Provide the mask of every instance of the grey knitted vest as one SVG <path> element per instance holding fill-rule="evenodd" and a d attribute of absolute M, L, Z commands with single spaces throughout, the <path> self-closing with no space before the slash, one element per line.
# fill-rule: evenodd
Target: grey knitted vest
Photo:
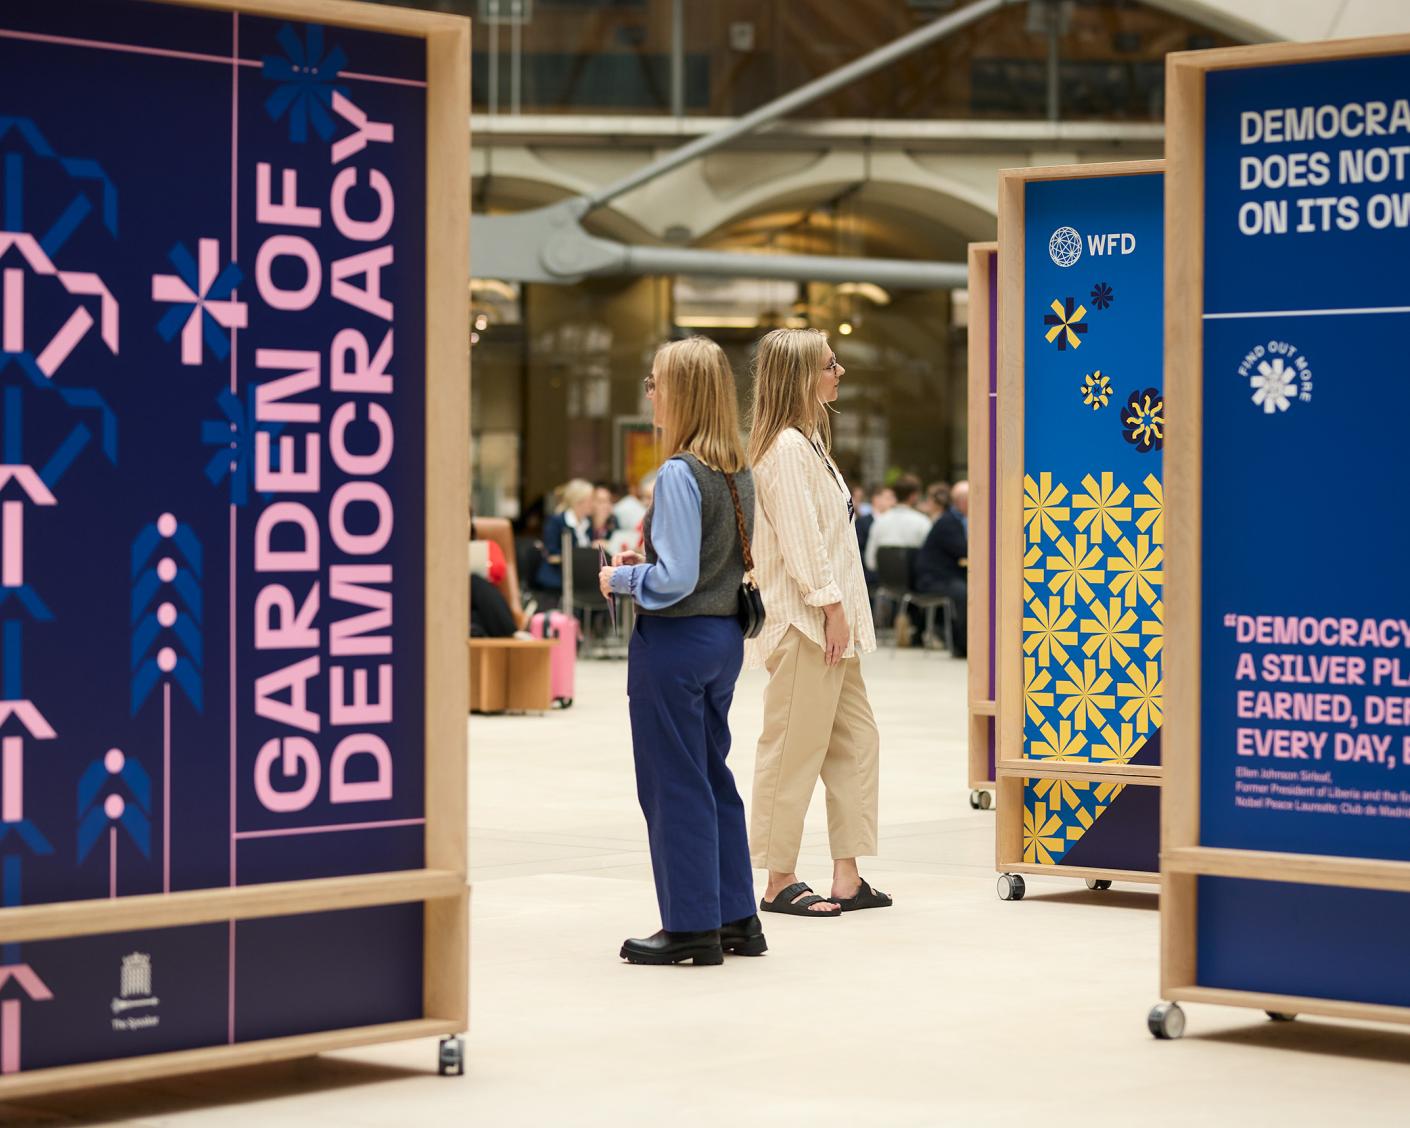
<path fill-rule="evenodd" d="M 694 591 L 679 602 L 663 610 L 649 611 L 637 607 L 637 614 L 671 617 L 702 616 L 734 616 L 738 609 L 738 595 L 743 575 L 743 556 L 731 494 L 723 474 L 706 466 L 692 454 L 675 456 L 690 468 L 700 489 L 702 506 L 702 530 L 699 579 Z M 746 469 L 733 475 L 748 533 L 753 536 L 754 492 L 751 472 Z M 645 516 L 643 526 L 647 562 L 656 563 L 658 558 L 652 542 L 651 529 L 655 506 Z"/>

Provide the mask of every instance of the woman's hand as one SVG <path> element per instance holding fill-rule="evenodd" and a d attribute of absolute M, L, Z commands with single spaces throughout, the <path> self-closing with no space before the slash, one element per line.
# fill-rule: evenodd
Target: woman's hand
<path fill-rule="evenodd" d="M 599 576 L 599 584 L 600 590 L 603 596 L 610 601 L 615 597 L 611 586 L 615 568 L 608 566 L 600 569 Z"/>
<path fill-rule="evenodd" d="M 825 664 L 830 667 L 840 663 L 850 642 L 850 628 L 841 602 L 824 606 L 825 624 L 824 638 L 825 642 Z"/>
<path fill-rule="evenodd" d="M 614 567 L 619 566 L 630 566 L 645 563 L 645 559 L 641 554 L 634 551 L 624 551 L 613 556 L 611 562 Z"/>

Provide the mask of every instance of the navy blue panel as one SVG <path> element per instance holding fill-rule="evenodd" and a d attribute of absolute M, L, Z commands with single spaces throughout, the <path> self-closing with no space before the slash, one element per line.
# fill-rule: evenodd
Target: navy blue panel
<path fill-rule="evenodd" d="M 306 836 L 306 829 L 418 820 L 423 812 L 425 91 L 423 42 L 124 0 L 66 5 L 22 0 L 0 10 L 0 27 L 54 39 L 0 38 L 0 229 L 17 233 L 1 251 L 15 326 L 0 357 L 0 463 L 28 468 L 3 494 L 23 507 L 23 581 L 0 590 L 0 699 L 29 701 L 37 712 L 9 720 L 4 733 L 22 737 L 23 820 L 1 831 L 0 903 L 32 903 L 420 866 L 420 832 L 372 829 Z M 279 506 L 304 513 L 318 537 L 308 563 L 256 561 L 257 529 Z M 316 607 L 306 640 L 259 642 L 255 620 L 280 615 L 259 600 L 286 589 L 293 608 Z M 311 355 L 314 386 L 291 391 L 281 419 L 256 404 L 258 390 L 306 365 L 279 354 Z M 260 699 L 291 704 L 290 689 L 260 689 L 260 681 L 303 662 L 311 675 L 296 682 L 307 709 L 269 716 Z M 282 852 L 253 837 L 258 860 L 241 873 L 235 833 L 294 834 Z M 335 386 L 338 371 L 382 357 L 385 385 Z M 317 472 L 317 480 L 255 483 L 259 443 L 269 443 L 271 470 Z M 337 672 L 343 701 L 390 702 L 391 718 L 334 716 Z M 379 448 L 378 411 L 393 428 L 387 464 L 348 463 Z M 307 739 L 320 779 L 296 800 L 309 766 L 284 739 Z M 390 127 L 357 149 L 335 154 L 365 119 Z M 376 499 L 387 499 L 387 543 L 356 543 L 376 529 Z M 304 280 L 303 250 L 317 277 L 306 302 L 280 296 Z M 338 263 L 368 252 L 388 257 L 370 276 Z M 300 538 L 287 521 L 269 539 L 276 550 L 294 547 Z M 352 178 L 341 227 L 335 177 Z M 365 634 L 339 638 L 339 625 L 362 614 Z M 345 498 L 347 538 L 334 529 Z M 389 622 L 376 619 L 390 592 Z"/>
<path fill-rule="evenodd" d="M 0 907 L 420 867 L 423 859 L 424 731 L 426 70 L 424 41 L 132 0 L 6 0 L 0 14 L 0 526 Z M 420 907 L 255 927 L 232 1008 L 228 925 L 0 947 L 4 1001 L 23 991 L 20 1043 L 0 1045 L 25 1068 L 225 1042 L 234 1020 L 246 1031 L 321 1029 L 414 1016 L 420 997 Z M 313 974 L 330 960 L 350 971 L 380 966 L 382 978 L 349 1002 L 346 985 Z M 138 964 L 150 968 L 152 1003 L 130 1001 Z"/>
<path fill-rule="evenodd" d="M 1338 174 L 1342 151 L 1406 144 L 1406 131 L 1383 135 L 1241 143 L 1243 113 L 1329 107 L 1378 101 L 1385 103 L 1381 126 L 1389 128 L 1394 100 L 1405 98 L 1410 78 L 1410 56 L 1394 56 L 1210 72 L 1206 79 L 1205 204 L 1206 247 L 1205 308 L 1208 312 L 1361 307 L 1410 304 L 1410 275 L 1399 266 L 1410 243 L 1410 231 L 1403 226 L 1379 230 L 1366 221 L 1368 200 L 1378 194 L 1400 195 L 1406 180 L 1393 176 L 1378 183 L 1345 184 Z M 1332 231 L 1321 231 L 1321 208 L 1316 208 L 1312 222 L 1318 230 L 1298 232 L 1302 210 L 1289 203 L 1288 235 L 1242 235 L 1238 215 L 1243 204 L 1326 196 L 1356 198 L 1362 222 L 1351 232 L 1339 228 L 1332 210 Z M 1241 189 L 1241 158 L 1328 153 L 1330 181 L 1293 187 Z M 1352 114 L 1351 129 L 1361 129 L 1366 116 Z"/>
<path fill-rule="evenodd" d="M 242 884 L 255 884 L 267 881 L 301 880 L 384 871 L 395 868 L 387 863 L 392 858 L 407 859 L 406 868 L 419 868 L 423 855 L 424 825 L 379 828 L 358 836 L 367 848 L 348 850 L 345 833 L 328 833 L 287 837 L 244 839 L 240 846 L 240 879 Z"/>
<path fill-rule="evenodd" d="M 1400 937 L 1410 934 L 1410 895 L 1383 891 L 1211 877 L 1198 878 L 1197 982 L 1200 986 L 1410 1007 L 1410 968 L 1393 956 Z"/>
<path fill-rule="evenodd" d="M 237 924 L 237 1039 L 243 1041 L 422 1018 L 422 944 L 424 911 L 420 903 L 244 922 Z"/>
<path fill-rule="evenodd" d="M 1404 520 L 1405 448 L 1393 424 L 1410 412 L 1410 386 L 1401 377 L 1409 315 L 1395 310 L 1410 304 L 1410 222 L 1403 180 L 1357 185 L 1340 178 L 1342 152 L 1405 143 L 1409 113 L 1393 136 L 1240 142 L 1271 121 L 1286 132 L 1285 108 L 1359 106 L 1348 120 L 1356 130 L 1366 120 L 1364 104 L 1384 99 L 1385 128 L 1410 82 L 1410 58 L 1401 56 L 1211 73 L 1207 79 L 1204 371 L 1201 840 L 1210 846 L 1410 860 L 1410 729 L 1403 714 L 1387 723 L 1373 713 L 1370 697 L 1404 700 L 1410 680 L 1410 610 L 1404 579 L 1410 531 Z M 1330 184 L 1295 188 L 1239 190 L 1245 159 L 1328 153 Z M 1350 229 L 1299 231 L 1298 197 L 1348 197 L 1359 221 Z M 1240 234 L 1240 211 L 1264 202 L 1291 207 L 1288 233 Z M 1388 194 L 1401 202 L 1401 222 L 1375 227 L 1372 197 Z M 1272 619 L 1308 622 L 1312 633 L 1279 641 Z M 1353 637 L 1364 620 L 1389 624 L 1388 635 L 1373 641 Z M 1331 659 L 1345 663 L 1344 679 L 1319 675 L 1311 664 Z M 1270 617 L 1266 635 L 1257 636 L 1257 616 Z M 1353 636 L 1341 636 L 1342 619 L 1353 621 Z M 1291 716 L 1269 716 L 1264 706 L 1287 709 Z M 1300 719 L 1294 711 L 1311 707 L 1322 711 Z M 1240 677 L 1240 655 L 1253 660 Z"/>
<path fill-rule="evenodd" d="M 1159 871 L 1160 813 L 1160 788 L 1153 786 L 1127 785 L 1079 840 L 1069 848 L 1061 860 L 1060 865 L 1109 870 L 1126 870 L 1151 873 Z"/>
<path fill-rule="evenodd" d="M 45 941 L 25 945 L 26 958 L 54 995 L 49 1001 L 29 1001 L 13 981 L 0 992 L 0 997 L 20 1000 L 21 1068 L 26 1070 L 149 1054 L 225 1043 L 227 1035 L 228 962 L 228 924 L 219 924 Z M 124 960 L 148 965 L 151 990 L 124 991 Z"/>

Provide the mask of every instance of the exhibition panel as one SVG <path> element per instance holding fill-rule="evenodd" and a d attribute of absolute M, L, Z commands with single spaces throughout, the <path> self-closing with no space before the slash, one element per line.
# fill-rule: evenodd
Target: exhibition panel
<path fill-rule="evenodd" d="M 1410 625 L 1405 622 L 1403 501 L 1404 453 L 1390 429 L 1410 407 L 1410 391 L 1396 378 L 1410 314 L 1410 211 L 1404 141 L 1410 130 L 1410 39 L 1401 37 L 1172 55 L 1170 62 L 1166 363 L 1179 411 L 1171 442 L 1172 560 L 1170 779 L 1164 802 L 1163 997 L 1223 1002 L 1275 1011 L 1410 1021 L 1410 979 L 1379 956 L 1379 941 L 1403 914 L 1410 883 L 1408 688 Z M 1336 513 L 1336 550 L 1308 559 L 1309 514 Z M 1175 1037 L 1184 1026 L 1177 1009 L 1165 1004 L 1150 1016 L 1154 1034 Z"/>
<path fill-rule="evenodd" d="M 467 20 L 347 3 L 14 0 L 0 16 L 0 201 L 4 304 L 0 420 L 4 486 L 0 646 L 0 980 L 18 984 L 0 1003 L 0 1097 L 222 1064 L 235 1044 L 382 1028 L 397 1037 L 464 1030 L 466 966 L 464 548 L 467 516 Z M 81 1066 L 130 1058 L 121 1074 Z"/>
<path fill-rule="evenodd" d="M 1136 163 L 1013 170 L 1000 174 L 999 572 L 999 781 L 998 858 L 1001 896 L 1022 897 L 1022 873 L 1068 872 L 1104 886 L 1114 879 L 1156 881 L 1163 710 L 1164 396 L 1159 344 L 1163 326 L 1163 163 Z"/>
<path fill-rule="evenodd" d="M 968 774 L 972 807 L 988 808 L 995 782 L 996 718 L 996 553 L 998 388 L 998 244 L 993 242 L 968 245 L 968 407 L 970 503 L 968 589 Z"/>

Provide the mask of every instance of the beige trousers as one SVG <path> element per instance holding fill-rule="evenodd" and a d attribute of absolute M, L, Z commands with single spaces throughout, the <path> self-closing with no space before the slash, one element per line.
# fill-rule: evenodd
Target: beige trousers
<path fill-rule="evenodd" d="M 828 668 L 823 650 L 792 626 L 765 662 L 770 677 L 765 694 L 764 724 L 757 750 L 751 810 L 750 842 L 753 866 L 784 873 L 795 872 L 805 816 L 819 777 L 825 785 L 831 854 L 834 859 L 876 855 L 877 847 L 879 735 L 856 657 Z"/>

